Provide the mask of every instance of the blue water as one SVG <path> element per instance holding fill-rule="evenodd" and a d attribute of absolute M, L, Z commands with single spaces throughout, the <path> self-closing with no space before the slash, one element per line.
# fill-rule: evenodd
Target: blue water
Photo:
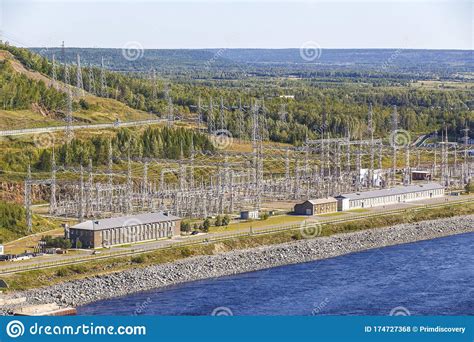
<path fill-rule="evenodd" d="M 388 315 L 393 308 L 402 307 L 402 313 L 406 310 L 412 315 L 474 315 L 474 232 L 454 236 L 360 252 L 324 260 L 280 267 L 238 275 L 198 281 L 97 302 L 78 308 L 78 315 L 209 315 L 216 309 L 222 313 L 231 312 L 235 315 Z"/>

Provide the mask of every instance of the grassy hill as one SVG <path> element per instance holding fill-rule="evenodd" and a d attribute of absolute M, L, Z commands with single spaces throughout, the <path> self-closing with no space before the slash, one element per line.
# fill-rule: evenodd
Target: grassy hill
<path fill-rule="evenodd" d="M 56 82 L 57 90 L 53 88 L 53 82 L 50 77 L 28 68 L 9 52 L 4 50 L 0 50 L 0 80 L 4 80 L 0 85 L 4 98 L 4 104 L 0 110 L 0 130 L 64 125 L 64 109 L 66 105 L 63 93 L 68 87 L 61 81 Z M 125 104 L 110 98 L 101 98 L 85 92 L 83 96 L 79 96 L 76 88 L 72 87 L 73 99 L 73 116 L 75 123 L 101 123 L 112 122 L 118 119 L 122 121 L 142 120 L 158 117 L 146 112 L 131 108 Z M 32 94 L 27 94 L 18 99 L 21 87 L 33 89 Z M 53 104 L 41 102 L 48 95 L 59 97 Z"/>

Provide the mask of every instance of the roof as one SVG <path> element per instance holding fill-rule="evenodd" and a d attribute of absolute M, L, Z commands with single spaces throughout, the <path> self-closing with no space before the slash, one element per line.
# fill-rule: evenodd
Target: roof
<path fill-rule="evenodd" d="M 155 213 L 147 213 L 136 215 L 110 218 L 98 220 L 89 220 L 70 227 L 74 229 L 95 230 L 101 230 L 120 227 L 133 226 L 141 224 L 145 224 L 163 222 L 173 221 L 180 220 L 180 218 L 176 216 L 170 214 L 166 214 L 162 212 Z"/>
<path fill-rule="evenodd" d="M 412 170 L 412 173 L 420 173 L 427 174 L 431 173 L 430 171 L 420 170 Z"/>
<path fill-rule="evenodd" d="M 416 192 L 429 190 L 433 190 L 444 189 L 444 187 L 437 183 L 425 183 L 425 184 L 401 186 L 388 189 L 384 189 L 353 193 L 342 194 L 336 197 L 339 198 L 347 198 L 350 200 L 365 199 L 378 197 L 382 197 L 394 195 L 399 195 Z"/>
<path fill-rule="evenodd" d="M 322 204 L 329 203 L 337 202 L 337 199 L 333 198 L 334 197 L 330 197 L 328 198 L 323 198 L 307 200 L 307 202 L 309 202 L 314 205 L 318 204 Z"/>

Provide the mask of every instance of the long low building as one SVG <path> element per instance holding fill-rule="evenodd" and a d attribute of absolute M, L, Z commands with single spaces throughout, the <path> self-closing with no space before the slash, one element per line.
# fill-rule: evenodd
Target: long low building
<path fill-rule="evenodd" d="M 73 246 L 77 247 L 77 241 L 79 241 L 83 248 L 88 248 L 107 247 L 111 246 L 172 237 L 180 234 L 180 218 L 163 212 L 156 213 L 148 213 L 130 216 L 119 217 L 97 220 L 89 220 L 70 227 L 68 234 Z"/>
<path fill-rule="evenodd" d="M 338 202 L 338 211 L 343 211 L 352 209 L 373 207 L 414 201 L 444 196 L 444 187 L 437 183 L 425 183 L 425 184 L 402 186 L 386 189 L 373 190 L 364 192 L 342 194 L 335 197 Z"/>
<path fill-rule="evenodd" d="M 294 213 L 298 215 L 313 215 L 326 213 L 337 212 L 337 205 L 338 201 L 332 197 L 327 198 L 323 198 L 310 200 L 306 200 L 305 202 L 298 204 L 294 205 Z"/>

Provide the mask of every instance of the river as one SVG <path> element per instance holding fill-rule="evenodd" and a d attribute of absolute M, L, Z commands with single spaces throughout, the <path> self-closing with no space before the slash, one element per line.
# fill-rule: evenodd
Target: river
<path fill-rule="evenodd" d="M 92 303 L 78 308 L 78 315 L 209 315 L 213 313 L 220 315 L 386 315 L 391 314 L 407 315 L 474 315 L 474 232 L 441 238 L 363 251 L 328 259 L 224 277 L 197 281 Z"/>

